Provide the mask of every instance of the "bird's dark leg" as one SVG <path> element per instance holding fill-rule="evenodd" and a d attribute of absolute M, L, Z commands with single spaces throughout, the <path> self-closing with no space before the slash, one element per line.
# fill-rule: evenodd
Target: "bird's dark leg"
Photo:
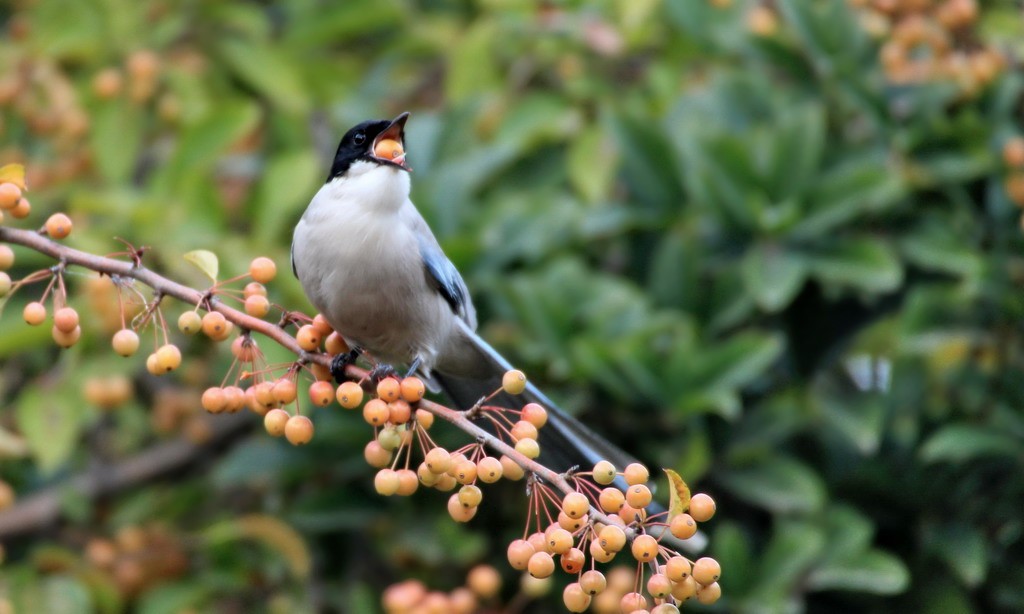
<path fill-rule="evenodd" d="M 361 348 L 357 347 L 348 352 L 336 354 L 332 359 L 330 365 L 330 372 L 338 384 L 346 381 L 345 369 L 348 365 L 353 364 L 362 352 Z"/>
<path fill-rule="evenodd" d="M 375 384 L 388 377 L 395 376 L 397 373 L 392 365 L 385 363 L 377 363 L 372 369 L 369 374 L 369 378 Z"/>
<path fill-rule="evenodd" d="M 417 356 L 410 365 L 405 377 L 410 377 L 414 375 L 417 371 L 422 361 L 421 357 Z"/>

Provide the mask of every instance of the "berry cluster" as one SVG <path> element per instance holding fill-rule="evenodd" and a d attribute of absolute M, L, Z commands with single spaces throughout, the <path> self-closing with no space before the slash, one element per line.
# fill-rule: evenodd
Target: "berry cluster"
<path fill-rule="evenodd" d="M 149 586 L 181 576 L 188 568 L 188 558 L 181 541 L 161 525 L 141 526 L 127 526 L 118 531 L 113 539 L 99 538 L 90 539 L 85 546 L 85 559 L 100 573 L 111 577 L 119 593 L 128 596 L 140 593 Z"/>
<path fill-rule="evenodd" d="M 481 601 L 485 602 L 492 601 L 499 593 L 502 583 L 500 574 L 490 565 L 479 565 L 470 570 L 466 578 L 465 585 L 449 592 L 431 591 L 420 581 L 410 580 L 391 585 L 384 592 L 381 599 L 386 614 L 425 614 L 437 612 L 447 614 L 471 614 L 477 611 Z"/>

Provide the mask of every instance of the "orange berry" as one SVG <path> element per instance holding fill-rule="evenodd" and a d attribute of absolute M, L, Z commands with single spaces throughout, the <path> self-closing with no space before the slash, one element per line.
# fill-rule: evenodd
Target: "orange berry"
<path fill-rule="evenodd" d="M 668 559 L 664 567 L 664 574 L 673 582 L 680 582 L 691 575 L 691 563 L 684 557 L 676 555 Z"/>
<path fill-rule="evenodd" d="M 363 417 L 366 422 L 373 426 L 382 426 L 388 421 L 390 414 L 390 410 L 385 402 L 379 399 L 371 399 L 363 406 Z"/>
<path fill-rule="evenodd" d="M 71 219 L 65 213 L 55 213 L 48 218 L 45 224 L 45 229 L 48 235 L 54 239 L 61 239 L 65 238 L 71 233 L 73 226 Z"/>
<path fill-rule="evenodd" d="M 609 513 L 618 513 L 625 504 L 625 495 L 618 489 L 613 487 L 609 487 L 602 490 L 599 496 L 598 502 L 604 512 Z"/>
<path fill-rule="evenodd" d="M 604 591 L 607 585 L 607 581 L 603 573 L 597 570 L 591 570 L 581 574 L 579 582 L 581 587 L 588 595 L 595 595 Z"/>
<path fill-rule="evenodd" d="M 502 389 L 507 393 L 513 395 L 521 394 L 525 389 L 527 380 L 525 375 L 522 371 L 514 370 L 509 370 L 503 375 L 502 384 Z"/>
<path fill-rule="evenodd" d="M 631 551 L 635 559 L 640 562 L 648 562 L 653 560 L 657 557 L 658 551 L 658 542 L 653 536 L 644 534 L 636 537 L 631 546 Z"/>
<path fill-rule="evenodd" d="M 47 313 L 46 307 L 41 302 L 30 302 L 23 308 L 23 317 L 26 323 L 33 326 L 36 326 L 43 323 L 46 319 Z"/>
<path fill-rule="evenodd" d="M 296 335 L 296 340 L 299 346 L 304 350 L 312 352 L 317 350 L 322 340 L 321 336 L 312 325 L 302 325 Z"/>
<path fill-rule="evenodd" d="M 401 399 L 388 404 L 389 412 L 389 422 L 398 425 L 407 423 L 411 417 L 411 409 L 408 403 Z"/>
<path fill-rule="evenodd" d="M 646 518 L 647 514 L 645 508 L 635 508 L 626 503 L 625 503 L 618 513 L 618 516 L 627 524 L 635 522 L 643 522 Z"/>
<path fill-rule="evenodd" d="M 193 335 L 203 328 L 203 319 L 195 311 L 186 311 L 179 316 L 178 323 L 178 327 L 181 332 L 187 335 Z"/>
<path fill-rule="evenodd" d="M 546 409 L 537 403 L 529 403 L 524 405 L 521 411 L 521 419 L 530 422 L 538 429 L 542 428 L 547 423 L 548 417 Z"/>
<path fill-rule="evenodd" d="M 567 585 L 563 591 L 563 603 L 568 611 L 576 613 L 585 612 L 590 605 L 591 600 L 591 596 L 584 591 L 579 583 L 575 582 Z"/>
<path fill-rule="evenodd" d="M 276 265 L 271 259 L 264 257 L 258 257 L 253 259 L 250 265 L 249 272 L 254 281 L 262 284 L 266 284 L 273 280 L 276 274 Z"/>
<path fill-rule="evenodd" d="M 153 375 L 158 376 L 163 374 L 158 367 L 157 356 L 155 352 L 147 356 L 145 365 L 148 372 Z"/>
<path fill-rule="evenodd" d="M 546 550 L 552 554 L 564 555 L 573 547 L 574 539 L 570 532 L 556 525 L 552 525 L 556 528 L 550 529 L 546 533 Z"/>
<path fill-rule="evenodd" d="M 245 405 L 245 393 L 240 387 L 232 385 L 233 386 L 228 386 L 223 389 L 226 403 L 225 406 L 225 410 L 230 413 L 234 413 L 240 411 Z"/>
<path fill-rule="evenodd" d="M 235 338 L 231 345 L 232 354 L 240 361 L 244 363 L 253 362 L 257 355 L 257 348 L 256 341 L 249 336 L 243 334 Z"/>
<path fill-rule="evenodd" d="M 112 347 L 116 353 L 124 357 L 132 356 L 139 349 L 140 341 L 138 336 L 132 329 L 121 329 L 114 334 L 112 340 Z"/>
<path fill-rule="evenodd" d="M 716 504 L 712 497 L 704 493 L 696 493 L 691 498 L 688 512 L 693 519 L 698 522 L 705 522 L 714 516 L 716 509 Z"/>
<path fill-rule="evenodd" d="M 477 512 L 478 507 L 465 507 L 459 502 L 457 494 L 453 494 L 449 499 L 447 505 L 448 512 L 452 519 L 458 522 L 467 522 L 473 518 Z"/>
<path fill-rule="evenodd" d="M 296 399 L 297 393 L 296 385 L 293 380 L 286 378 L 282 378 L 273 383 L 271 391 L 274 400 L 278 403 L 285 405 L 292 403 Z"/>
<path fill-rule="evenodd" d="M 286 426 L 291 417 L 289 413 L 282 409 L 271 409 L 264 417 L 264 425 L 267 432 L 272 436 L 278 437 L 285 434 Z"/>
<path fill-rule="evenodd" d="M 0 244 L 0 271 L 8 270 L 14 265 L 15 259 L 15 255 L 12 249 L 8 245 Z M 0 221 L 2 221 L 1 217 Z"/>
<path fill-rule="evenodd" d="M 227 327 L 228 323 L 225 317 L 222 313 L 215 311 L 209 311 L 202 318 L 202 323 L 201 327 L 203 332 L 212 339 L 219 340 L 227 331 Z"/>
<path fill-rule="evenodd" d="M 343 354 L 349 352 L 349 347 L 342 336 L 336 332 L 331 332 L 326 338 L 324 342 L 324 346 L 327 353 L 333 355 Z"/>
<path fill-rule="evenodd" d="M 81 335 L 81 327 L 76 327 L 69 332 L 65 332 L 54 326 L 51 330 L 51 334 L 53 339 L 57 345 L 66 349 L 74 345 L 79 339 Z"/>
<path fill-rule="evenodd" d="M 15 208 L 22 196 L 22 190 L 15 184 L 10 182 L 0 183 L 0 209 L 7 210 L 11 210 Z"/>
<path fill-rule="evenodd" d="M 533 554 L 528 561 L 527 568 L 530 575 L 536 578 L 547 578 L 553 574 L 555 567 L 553 557 L 548 552 L 540 551 Z"/>
<path fill-rule="evenodd" d="M 513 441 L 517 441 L 521 439 L 532 439 L 536 440 L 538 437 L 538 430 L 532 423 L 524 420 L 520 420 L 514 424 L 510 432 Z"/>
<path fill-rule="evenodd" d="M 1003 148 L 1003 157 L 1005 162 L 1008 166 L 1017 168 L 1024 167 L 1024 138 L 1018 136 L 1014 136 L 1005 142 Z"/>
<path fill-rule="evenodd" d="M 687 600 L 695 595 L 699 586 L 692 576 L 688 576 L 674 584 L 672 591 L 673 598 L 680 602 Z"/>
<path fill-rule="evenodd" d="M 335 398 L 335 392 L 334 387 L 331 382 L 323 381 L 317 381 L 310 385 L 309 393 L 310 398 L 314 405 L 323 407 L 329 405 Z"/>
<path fill-rule="evenodd" d="M 434 414 L 424 409 L 417 409 L 414 415 L 419 426 L 424 429 L 429 429 L 433 425 L 435 418 Z"/>
<path fill-rule="evenodd" d="M 404 468 L 397 471 L 399 479 L 399 487 L 396 494 L 400 496 L 410 496 L 418 489 L 419 481 L 416 472 Z"/>
<path fill-rule="evenodd" d="M 589 551 L 590 555 L 596 562 L 605 563 L 609 562 L 614 559 L 616 553 L 605 551 L 598 542 L 595 540 L 590 542 Z"/>
<path fill-rule="evenodd" d="M 332 333 L 334 329 L 322 314 L 318 313 L 314 317 L 311 324 L 322 337 L 326 337 Z"/>
<path fill-rule="evenodd" d="M 697 524 L 689 514 L 681 513 L 671 519 L 669 525 L 670 532 L 678 539 L 687 539 L 693 536 L 697 530 Z"/>
<path fill-rule="evenodd" d="M 652 597 L 660 599 L 665 598 L 671 594 L 672 583 L 666 575 L 658 573 L 659 574 L 654 574 L 648 579 L 647 588 Z"/>
<path fill-rule="evenodd" d="M 329 367 L 323 365 L 319 363 L 311 363 L 309 366 L 311 372 L 315 379 L 319 381 L 333 382 L 333 377 L 330 371 Z"/>
<path fill-rule="evenodd" d="M 629 487 L 626 492 L 626 501 L 631 507 L 638 508 L 645 508 L 651 501 L 653 496 L 649 488 L 643 484 L 637 484 Z"/>
<path fill-rule="evenodd" d="M 23 219 L 28 217 L 31 212 L 31 205 L 29 200 L 23 196 L 23 197 L 18 200 L 14 207 L 9 210 L 11 216 L 17 219 Z"/>
<path fill-rule="evenodd" d="M 517 570 L 526 570 L 532 556 L 536 553 L 536 549 L 527 540 L 517 539 L 510 543 L 507 550 L 507 558 L 511 567 Z"/>
<path fill-rule="evenodd" d="M 74 308 L 68 307 L 64 307 L 55 311 L 54 318 L 54 326 L 62 332 L 69 333 L 79 326 L 79 317 L 77 312 Z"/>
<path fill-rule="evenodd" d="M 401 387 L 400 382 L 396 379 L 391 377 L 387 377 L 378 382 L 376 389 L 377 394 L 380 399 L 388 403 L 395 401 L 399 398 L 401 393 L 400 388 Z"/>
<path fill-rule="evenodd" d="M 307 443 L 312 439 L 314 432 L 314 427 L 312 422 L 307 416 L 296 415 L 289 418 L 285 426 L 285 436 L 290 443 L 294 445 L 302 445 Z"/>
<path fill-rule="evenodd" d="M 421 379 L 415 376 L 411 376 L 403 379 L 400 384 L 400 392 L 403 399 L 409 403 L 415 403 L 421 400 L 425 393 L 425 386 Z"/>
<path fill-rule="evenodd" d="M 493 483 L 498 481 L 502 477 L 503 469 L 501 462 L 497 458 L 486 456 L 476 462 L 477 468 L 477 475 L 480 480 L 485 483 Z"/>
<path fill-rule="evenodd" d="M 397 472 L 389 468 L 383 468 L 376 473 L 374 480 L 374 486 L 377 493 L 383 496 L 389 496 L 393 495 L 397 492 L 400 485 L 400 481 Z"/>
<path fill-rule="evenodd" d="M 695 581 L 702 585 L 707 586 L 719 580 L 721 572 L 720 564 L 714 558 L 708 557 L 703 557 L 694 562 L 691 574 Z"/>
<path fill-rule="evenodd" d="M 394 139 L 382 139 L 374 145 L 374 155 L 377 157 L 392 160 L 401 156 L 404 152 L 402 144 Z"/>
<path fill-rule="evenodd" d="M 500 590 L 502 582 L 500 575 L 494 567 L 485 564 L 481 564 L 471 569 L 467 576 L 466 585 L 478 596 L 485 599 L 489 599 L 497 595 Z"/>
<path fill-rule="evenodd" d="M 434 486 L 440 481 L 441 475 L 433 473 L 427 466 L 425 462 L 421 462 L 417 469 L 417 476 L 422 484 L 429 487 Z"/>
<path fill-rule="evenodd" d="M 449 470 L 452 464 L 450 453 L 443 448 L 435 447 L 430 450 L 425 456 L 424 461 L 429 470 L 436 474 L 444 474 Z"/>
<path fill-rule="evenodd" d="M 268 381 L 262 381 L 253 387 L 256 400 L 261 404 L 267 406 L 275 405 L 276 401 L 273 395 L 273 386 L 274 382 Z"/>
<path fill-rule="evenodd" d="M 620 608 L 622 612 L 631 613 L 637 610 L 643 611 L 647 609 L 647 600 L 642 594 L 635 592 L 631 592 L 625 594 L 620 601 Z"/>
<path fill-rule="evenodd" d="M 115 68 L 109 67 L 97 73 L 93 78 L 91 84 L 92 89 L 96 96 L 102 99 L 109 99 L 118 95 L 123 87 L 123 78 L 119 70 Z"/>
<path fill-rule="evenodd" d="M 563 498 L 561 508 L 564 513 L 571 518 L 578 519 L 589 512 L 590 504 L 588 498 L 583 494 L 579 492 L 573 492 L 566 494 Z"/>
<path fill-rule="evenodd" d="M 571 518 L 562 511 L 560 510 L 557 521 L 559 526 L 571 532 L 575 532 L 584 526 L 589 520 L 589 515 L 586 514 L 580 518 Z"/>
<path fill-rule="evenodd" d="M 267 297 L 267 291 L 264 285 L 258 282 L 253 281 L 246 284 L 243 290 L 243 297 L 247 299 L 253 296 L 260 296 Z"/>
<path fill-rule="evenodd" d="M 598 533 L 598 542 L 601 548 L 607 552 L 614 553 L 621 551 L 626 543 L 626 536 L 624 531 L 621 527 L 614 525 L 607 525 Z"/>
<path fill-rule="evenodd" d="M 560 564 L 564 572 L 573 575 L 578 574 L 583 568 L 586 561 L 586 557 L 582 550 L 574 547 L 569 549 L 567 552 L 560 556 Z"/>
<path fill-rule="evenodd" d="M 207 411 L 213 413 L 218 413 L 224 410 L 227 404 L 226 396 L 222 388 L 218 387 L 210 387 L 203 392 L 201 399 L 201 406 Z"/>
<path fill-rule="evenodd" d="M 392 451 L 384 449 L 376 439 L 367 443 L 364 449 L 364 458 L 370 466 L 378 468 L 383 468 L 389 465 L 392 459 Z"/>
<path fill-rule="evenodd" d="M 363 388 L 357 382 L 347 381 L 338 386 L 336 396 L 341 406 L 347 409 L 356 409 L 362 402 L 364 394 Z"/>
<path fill-rule="evenodd" d="M 697 600 L 702 604 L 709 605 L 718 601 L 722 593 L 720 585 L 716 582 L 712 582 L 711 584 L 700 587 L 696 593 Z"/>
<path fill-rule="evenodd" d="M 630 463 L 624 470 L 624 477 L 628 485 L 645 484 L 649 478 L 649 473 L 646 467 L 638 463 Z"/>
<path fill-rule="evenodd" d="M 126 61 L 126 67 L 129 74 L 133 79 L 146 81 L 151 80 L 158 75 L 160 65 L 160 61 L 157 55 L 151 50 L 143 49 L 132 52 L 128 57 Z"/>
<path fill-rule="evenodd" d="M 257 395 L 258 385 L 246 389 L 245 394 L 245 406 L 249 408 L 249 410 L 258 415 L 263 416 L 269 411 L 269 407 L 265 404 L 261 403 Z"/>
<path fill-rule="evenodd" d="M 257 295 L 246 297 L 244 304 L 244 310 L 249 315 L 258 318 L 263 318 L 269 313 L 270 307 L 269 301 L 265 296 Z"/>

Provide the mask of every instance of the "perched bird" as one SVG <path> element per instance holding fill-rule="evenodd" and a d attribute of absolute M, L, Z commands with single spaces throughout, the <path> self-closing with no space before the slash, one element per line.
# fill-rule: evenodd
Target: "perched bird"
<path fill-rule="evenodd" d="M 467 287 L 410 198 L 410 170 L 406 160 L 404 128 L 409 115 L 405 112 L 393 120 L 366 121 L 352 128 L 341 139 L 327 180 L 313 198 L 293 232 L 292 267 L 310 301 L 353 349 L 352 354 L 336 357 L 332 370 L 337 374 L 363 350 L 382 364 L 405 365 L 441 388 L 458 408 L 467 409 L 498 388 L 510 364 L 476 333 L 476 315 Z M 530 383 L 522 396 L 503 395 L 494 404 L 517 408 L 529 402 L 538 402 L 548 410 L 549 422 L 540 432 L 541 461 L 561 472 L 575 466 L 588 471 L 598 460 L 607 459 L 620 468 L 634 460 L 559 408 Z"/>

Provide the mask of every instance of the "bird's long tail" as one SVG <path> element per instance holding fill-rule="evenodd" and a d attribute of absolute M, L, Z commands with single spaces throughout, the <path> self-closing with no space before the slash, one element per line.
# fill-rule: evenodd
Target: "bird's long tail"
<path fill-rule="evenodd" d="M 519 409 L 528 403 L 534 402 L 544 407 L 548 413 L 548 422 L 539 432 L 539 441 L 541 452 L 540 461 L 553 470 L 562 472 L 576 466 L 583 471 L 589 471 L 599 460 L 608 460 L 620 470 L 630 463 L 635 462 L 634 458 L 596 433 L 560 408 L 533 384 L 528 381 L 524 392 L 519 395 L 500 394 L 487 403 L 494 406 Z M 465 332 L 479 354 L 478 359 L 488 366 L 486 377 L 473 379 L 453 376 L 435 372 L 433 378 L 458 409 L 470 408 L 481 399 L 500 388 L 504 373 L 513 368 L 508 361 L 485 341 L 467 327 Z"/>

